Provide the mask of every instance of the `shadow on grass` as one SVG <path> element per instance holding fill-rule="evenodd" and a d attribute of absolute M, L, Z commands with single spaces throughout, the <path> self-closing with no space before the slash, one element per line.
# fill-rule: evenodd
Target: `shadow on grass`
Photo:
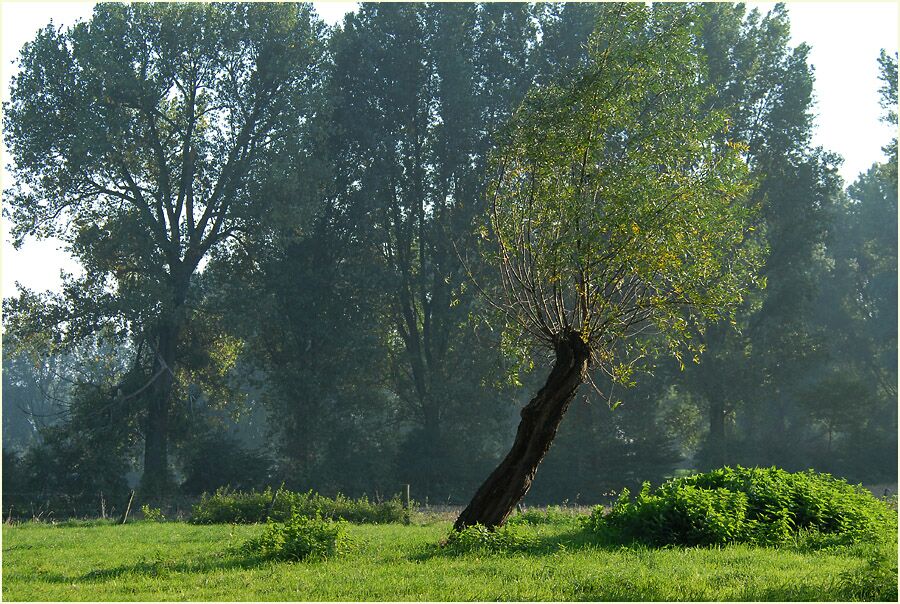
<path fill-rule="evenodd" d="M 621 545 L 615 544 L 603 543 L 594 536 L 580 527 L 572 526 L 561 532 L 547 535 L 537 534 L 528 539 L 525 543 L 504 547 L 495 548 L 491 546 L 464 548 L 446 544 L 446 538 L 437 543 L 431 543 L 421 547 L 419 551 L 408 556 L 409 560 L 418 562 L 442 558 L 454 558 L 471 554 L 486 555 L 501 555 L 520 554 L 538 557 L 551 555 L 564 551 L 575 551 L 581 549 L 588 548 L 611 551 L 620 549 Z"/>
<path fill-rule="evenodd" d="M 244 556 L 238 553 L 218 553 L 200 557 L 191 561 L 181 561 L 169 560 L 159 557 L 151 559 L 144 558 L 133 564 L 125 564 L 105 569 L 97 569 L 76 577 L 57 574 L 40 576 L 42 580 L 51 583 L 67 583 L 80 582 L 99 583 L 127 576 L 161 577 L 173 574 L 208 573 L 223 570 L 244 570 L 257 568 L 272 561 L 259 556 Z"/>
<path fill-rule="evenodd" d="M 777 586 L 762 588 L 754 588 L 745 590 L 741 595 L 740 599 L 744 601 L 822 601 L 848 601 L 857 600 L 857 598 L 848 598 L 838 590 L 811 585 L 791 585 L 789 586 Z"/>

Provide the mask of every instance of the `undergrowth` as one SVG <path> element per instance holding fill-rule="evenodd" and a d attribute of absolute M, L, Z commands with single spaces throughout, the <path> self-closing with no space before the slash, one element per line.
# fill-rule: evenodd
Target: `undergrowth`
<path fill-rule="evenodd" d="M 856 487 L 829 475 L 812 471 L 792 473 L 775 468 L 745 468 L 738 466 L 670 480 L 652 492 L 647 482 L 633 502 L 625 489 L 608 513 L 598 506 L 586 520 L 585 527 L 602 540 L 614 543 L 641 542 L 651 546 L 682 545 L 688 546 L 745 543 L 766 546 L 792 545 L 808 550 L 866 542 L 877 542 L 896 537 L 897 512 L 861 487 Z"/>
<path fill-rule="evenodd" d="M 245 552 L 263 558 L 290 561 L 314 561 L 328 559 L 347 552 L 351 546 L 345 522 L 328 520 L 320 517 L 309 517 L 296 514 L 284 523 L 268 522 L 261 535 L 244 543 L 241 549 Z"/>
<path fill-rule="evenodd" d="M 519 550 L 525 550 L 535 545 L 536 541 L 534 534 L 526 526 L 508 523 L 494 529 L 490 529 L 480 524 L 469 526 L 460 531 L 451 531 L 442 544 L 443 551 L 459 554 L 474 552 L 489 553 L 502 553 Z"/>
<path fill-rule="evenodd" d="M 572 513 L 564 511 L 561 506 L 549 505 L 543 511 L 537 508 L 531 508 L 511 516 L 508 520 L 506 524 L 517 524 L 534 525 L 551 524 L 565 521 L 573 517 Z"/>
<path fill-rule="evenodd" d="M 193 506 L 190 522 L 194 524 L 245 524 L 269 521 L 284 522 L 296 515 L 362 523 L 380 524 L 404 522 L 408 521 L 408 513 L 398 496 L 384 502 L 371 502 L 365 497 L 352 499 L 339 494 L 332 498 L 323 496 L 312 491 L 300 493 L 282 489 L 275 491 L 268 488 L 263 492 L 255 491 L 244 492 L 219 489 L 212 495 L 204 494 L 199 502 Z"/>

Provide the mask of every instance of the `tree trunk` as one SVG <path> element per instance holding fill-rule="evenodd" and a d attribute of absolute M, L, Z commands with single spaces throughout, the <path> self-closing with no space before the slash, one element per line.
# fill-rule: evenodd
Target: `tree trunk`
<path fill-rule="evenodd" d="M 441 468 L 443 464 L 441 456 L 441 437 L 439 409 L 430 392 L 424 403 L 423 413 L 424 417 L 424 445 L 423 456 L 425 462 L 424 466 L 427 470 L 421 490 L 428 496 L 435 498 L 441 495 L 438 491 L 442 485 L 440 479 L 443 474 Z"/>
<path fill-rule="evenodd" d="M 725 422 L 726 412 L 724 402 L 720 396 L 716 396 L 709 400 L 709 432 L 707 444 L 708 457 L 707 462 L 711 469 L 720 467 L 725 464 L 727 459 L 726 448 Z"/>
<path fill-rule="evenodd" d="M 145 428 L 144 472 L 141 481 L 142 496 L 150 500 L 164 497 L 171 482 L 168 467 L 168 424 L 170 404 L 174 382 L 174 375 L 179 329 L 177 320 L 162 325 L 159 330 L 158 340 L 152 375 L 157 376 L 148 390 L 147 418 Z"/>
<path fill-rule="evenodd" d="M 478 523 L 490 528 L 502 525 L 531 487 L 537 468 L 549 449 L 564 415 L 578 388 L 586 378 L 590 355 L 590 350 L 577 333 L 571 332 L 561 337 L 556 346 L 556 360 L 545 384 L 534 398 L 521 410 L 521 419 L 513 445 L 509 453 L 478 490 L 470 503 L 457 519 L 453 529 L 459 530 Z"/>

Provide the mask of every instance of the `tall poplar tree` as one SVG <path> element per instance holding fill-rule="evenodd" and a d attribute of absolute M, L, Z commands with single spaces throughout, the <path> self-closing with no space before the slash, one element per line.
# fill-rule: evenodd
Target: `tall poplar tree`
<path fill-rule="evenodd" d="M 144 486 L 150 493 L 164 488 L 168 480 L 168 428 L 183 336 L 188 328 L 196 277 L 209 253 L 245 236 L 266 206 L 250 196 L 250 185 L 266 167 L 273 150 L 313 108 L 303 106 L 305 92 L 318 83 L 322 27 L 308 4 L 98 4 L 91 19 L 64 30 L 49 25 L 21 50 L 20 71 L 12 82 L 10 100 L 5 106 L 4 136 L 13 160 L 14 187 L 7 193 L 5 210 L 17 245 L 29 237 L 58 236 L 85 268 L 83 277 L 66 279 L 61 295 L 23 293 L 6 310 L 26 329 L 52 329 L 63 346 L 71 346 L 109 326 L 117 336 L 140 342 L 150 366 L 146 383 L 119 398 L 141 397 L 144 402 Z"/>

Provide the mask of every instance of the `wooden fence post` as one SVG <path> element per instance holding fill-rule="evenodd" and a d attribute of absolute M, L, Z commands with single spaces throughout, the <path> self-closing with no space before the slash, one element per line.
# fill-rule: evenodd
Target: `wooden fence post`
<path fill-rule="evenodd" d="M 273 494 L 272 498 L 267 507 L 262 518 L 260 518 L 260 522 L 264 522 L 268 520 L 274 508 L 278 495 L 284 487 L 285 483 L 283 480 L 279 487 Z"/>
<path fill-rule="evenodd" d="M 133 500 L 135 492 L 132 488 L 130 495 L 130 497 L 120 523 L 124 525 L 126 523 L 127 519 Z"/>

